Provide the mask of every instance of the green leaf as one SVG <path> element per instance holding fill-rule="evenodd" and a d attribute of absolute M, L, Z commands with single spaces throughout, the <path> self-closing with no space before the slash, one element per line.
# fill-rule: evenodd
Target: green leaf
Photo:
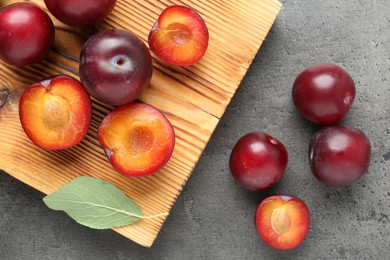
<path fill-rule="evenodd" d="M 163 214 L 148 217 L 144 216 L 139 206 L 135 203 L 113 184 L 103 180 L 85 176 L 82 176 L 70 181 L 58 190 L 44 198 L 44 203 L 50 208 L 54 210 L 60 210 L 64 211 L 77 222 L 88 227 L 98 229 L 107 229 L 127 225 L 132 223 L 142 218 L 148 218 L 162 216 Z"/>

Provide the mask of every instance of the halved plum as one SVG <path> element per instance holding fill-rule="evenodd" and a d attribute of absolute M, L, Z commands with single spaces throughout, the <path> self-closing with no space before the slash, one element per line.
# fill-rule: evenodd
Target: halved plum
<path fill-rule="evenodd" d="M 149 175 L 161 169 L 168 161 L 173 151 L 175 140 L 174 129 L 169 121 L 159 110 L 152 106 L 144 103 L 130 103 L 119 107 L 110 112 L 103 120 L 98 129 L 98 138 L 112 166 L 119 172 L 128 176 L 144 176 Z"/>
<path fill-rule="evenodd" d="M 273 248 L 281 250 L 288 250 L 297 247 L 304 239 L 308 231 L 310 223 L 310 214 L 307 205 L 301 200 L 295 197 L 283 195 L 275 195 L 267 198 L 261 202 L 256 211 L 255 220 L 255 225 L 258 233 L 264 242 Z"/>
<path fill-rule="evenodd" d="M 207 26 L 201 16 L 193 9 L 188 7 L 176 5 L 173 5 L 166 8 L 160 15 L 149 34 L 148 41 L 150 49 L 156 54 L 156 56 L 170 64 L 184 66 L 192 65 L 198 62 L 204 55 L 208 46 L 209 34 Z"/>
<path fill-rule="evenodd" d="M 80 82 L 73 78 L 64 75 L 60 75 L 45 79 L 28 87 L 22 94 L 19 105 L 19 113 L 21 124 L 25 132 L 32 142 L 43 149 L 52 150 L 58 150 L 68 148 L 77 145 L 85 136 L 89 128 L 91 120 L 91 104 L 90 99 Z"/>

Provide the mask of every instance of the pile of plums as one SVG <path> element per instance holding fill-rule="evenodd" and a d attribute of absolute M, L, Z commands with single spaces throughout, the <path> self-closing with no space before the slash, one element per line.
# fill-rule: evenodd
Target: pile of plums
<path fill-rule="evenodd" d="M 306 69 L 299 74 L 294 82 L 292 90 L 292 97 L 294 105 L 305 118 L 317 124 L 326 125 L 315 132 L 310 141 L 308 155 L 311 171 L 317 180 L 327 185 L 338 186 L 348 185 L 360 179 L 369 168 L 371 153 L 371 144 L 366 135 L 360 130 L 353 127 L 338 124 L 348 112 L 354 100 L 356 91 L 354 82 L 350 75 L 342 68 L 333 64 L 317 64 Z M 263 190 L 276 184 L 282 177 L 286 168 L 288 160 L 288 154 L 284 145 L 273 137 L 262 132 L 251 132 L 240 138 L 231 151 L 230 160 L 230 171 L 235 180 L 244 187 L 250 190 Z M 307 205 L 301 200 L 295 197 L 283 195 L 274 195 L 261 202 L 255 214 L 255 225 L 259 235 L 267 244 L 276 249 L 292 249 L 299 245 L 304 239 L 308 231 L 310 222 L 310 215 Z"/>
<path fill-rule="evenodd" d="M 155 107 L 137 101 L 151 81 L 153 71 L 151 55 L 147 46 L 134 34 L 126 30 L 108 29 L 96 33 L 88 39 L 81 50 L 79 71 L 80 81 L 67 75 L 54 75 L 31 85 L 22 94 L 19 105 L 20 121 L 25 132 L 34 144 L 46 150 L 58 150 L 72 147 L 80 143 L 89 130 L 92 111 L 90 96 L 102 102 L 117 107 L 104 118 L 98 129 L 98 139 L 114 169 L 128 176 L 143 176 L 151 174 L 162 168 L 168 161 L 174 149 L 175 139 L 174 129 L 168 119 Z M 55 35 L 55 28 L 49 15 L 37 5 L 29 2 L 20 2 L 6 6 L 0 10 L 0 59 L 13 66 L 22 67 L 36 63 L 45 58 L 53 44 Z M 209 34 L 205 23 L 199 14 L 189 7 L 173 5 L 163 10 L 150 32 L 148 40 L 149 46 L 158 58 L 169 64 L 187 66 L 197 63 L 205 54 L 208 44 Z M 116 5 L 116 0 L 45 0 L 44 2 L 49 12 L 60 21 L 71 26 L 82 27 L 92 26 L 109 15 Z"/>

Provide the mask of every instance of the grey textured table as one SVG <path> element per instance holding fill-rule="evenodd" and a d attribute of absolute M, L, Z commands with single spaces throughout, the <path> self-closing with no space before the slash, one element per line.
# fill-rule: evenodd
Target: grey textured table
<path fill-rule="evenodd" d="M 152 248 L 143 248 L 110 230 L 100 231 L 89 229 L 77 224 L 63 213 L 49 210 L 42 202 L 43 195 L 24 184 L 1 172 L 0 177 L 0 259 L 189 259 L 389 259 L 390 251 L 390 82 L 390 0 L 366 0 L 285 0 L 283 9 L 226 112 Z M 331 188 L 318 183 L 310 173 L 307 156 L 307 148 L 310 137 L 317 127 L 302 118 L 293 107 L 290 94 L 293 81 L 298 73 L 307 66 L 324 62 L 336 63 L 345 68 L 356 81 L 357 97 L 349 114 L 342 123 L 355 126 L 366 132 L 373 145 L 371 166 L 365 177 L 353 185 L 342 188 Z M 232 145 L 244 134 L 253 130 L 265 131 L 283 142 L 289 151 L 289 163 L 284 177 L 275 187 L 264 193 L 245 191 L 234 182 L 228 170 L 227 164 Z M 298 196 L 308 204 L 311 212 L 311 226 L 305 241 L 296 249 L 289 251 L 276 251 L 266 246 L 260 239 L 255 230 L 253 220 L 255 210 L 259 202 L 268 194 L 282 193 Z"/>

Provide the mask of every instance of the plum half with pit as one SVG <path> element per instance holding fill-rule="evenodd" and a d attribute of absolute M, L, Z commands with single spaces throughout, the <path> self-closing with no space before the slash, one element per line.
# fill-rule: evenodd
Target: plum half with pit
<path fill-rule="evenodd" d="M 151 56 L 147 47 L 138 37 L 128 31 L 117 29 L 110 29 L 101 31 L 92 36 L 84 45 L 80 57 L 80 78 L 83 85 L 90 95 L 100 101 L 115 106 L 120 106 L 134 101 L 140 96 L 149 84 L 152 76 L 153 69 Z"/>
<path fill-rule="evenodd" d="M 116 4 L 116 0 L 44 0 L 46 6 L 51 13 L 59 20 L 64 23 L 72 26 L 81 27 L 91 26 L 108 16 Z"/>
<path fill-rule="evenodd" d="M 175 142 L 175 135 L 173 127 L 167 118 L 157 108 L 145 103 L 134 102 L 129 104 L 119 107 L 110 112 L 103 120 L 98 129 L 98 138 L 112 166 L 119 172 L 125 175 L 138 177 L 149 175 L 161 169 L 168 161 L 173 151 Z"/>
<path fill-rule="evenodd" d="M 309 147 L 309 160 L 312 173 L 322 183 L 332 186 L 346 186 L 360 179 L 367 171 L 369 167 L 371 155 L 371 145 L 367 136 L 360 130 L 354 127 L 342 125 L 333 125 L 331 126 L 326 126 L 315 132 L 311 139 Z"/>
<path fill-rule="evenodd" d="M 86 135 L 90 125 L 91 119 L 91 104 L 90 99 L 80 82 L 73 78 L 63 75 L 48 78 L 33 84 L 24 91 L 20 99 L 19 108 L 20 121 L 25 132 L 32 142 L 43 149 L 50 150 L 58 150 L 72 147 L 78 144 Z"/>
<path fill-rule="evenodd" d="M 258 207 L 255 214 L 255 227 L 261 239 L 268 245 L 275 249 L 282 250 L 289 250 L 294 248 L 301 244 L 305 237 L 309 229 L 310 223 L 310 212 L 305 202 L 296 197 L 285 195 L 273 195 L 263 200 Z"/>
<path fill-rule="evenodd" d="M 233 148 L 230 157 L 229 165 L 231 174 L 238 183 L 245 188 L 251 190 L 262 190 L 270 187 L 276 184 L 283 175 L 288 161 L 288 154 L 284 145 L 279 141 L 273 137 L 263 132 L 250 132 L 239 139 Z"/>
<path fill-rule="evenodd" d="M 21 67 L 33 64 L 45 58 L 53 43 L 54 39 L 54 26 L 52 21 L 48 15 L 39 7 L 33 3 L 23 2 L 22 2 L 9 5 L 0 10 L 0 59 L 13 66 Z"/>

